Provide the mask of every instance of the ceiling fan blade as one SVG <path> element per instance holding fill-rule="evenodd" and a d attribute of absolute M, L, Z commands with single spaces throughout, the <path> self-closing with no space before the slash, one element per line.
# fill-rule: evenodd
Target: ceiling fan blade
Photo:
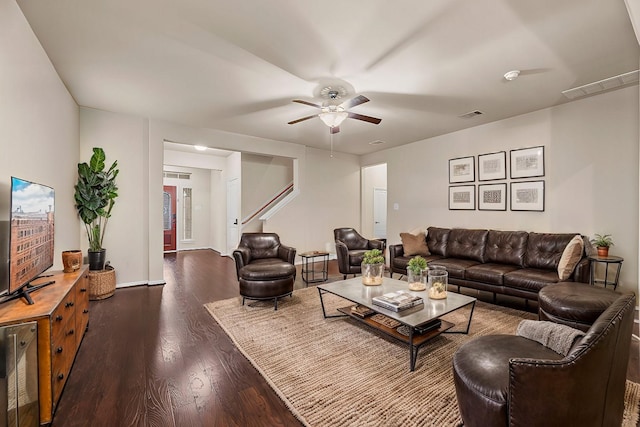
<path fill-rule="evenodd" d="M 346 110 L 356 106 L 370 101 L 368 98 L 362 95 L 359 95 L 355 97 L 348 100 L 341 104 L 341 108 L 342 107 Z"/>
<path fill-rule="evenodd" d="M 303 100 L 300 100 L 296 99 L 291 101 L 294 102 L 310 106 L 317 108 L 322 108 L 322 106 L 314 103 Z"/>
<path fill-rule="evenodd" d="M 350 118 L 357 119 L 375 124 L 379 124 L 381 121 L 381 119 L 369 116 L 359 114 L 350 112 L 348 114 L 349 119 Z"/>
<path fill-rule="evenodd" d="M 310 119 L 318 116 L 317 114 L 315 115 L 308 116 L 289 122 L 287 123 L 291 125 Z"/>
<path fill-rule="evenodd" d="M 339 132 L 340 132 L 340 130 L 339 126 L 335 126 L 330 128 L 330 132 L 331 134 L 335 134 Z"/>

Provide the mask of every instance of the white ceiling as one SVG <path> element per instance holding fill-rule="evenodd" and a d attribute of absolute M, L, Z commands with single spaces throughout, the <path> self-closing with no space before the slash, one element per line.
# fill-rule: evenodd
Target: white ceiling
<path fill-rule="evenodd" d="M 329 130 L 317 117 L 291 126 L 287 122 L 319 112 L 315 108 L 290 102 L 294 99 L 321 102 L 316 96 L 323 86 L 341 84 L 353 94 L 365 94 L 371 101 L 353 108 L 353 112 L 382 118 L 379 126 L 348 118 L 334 137 L 334 149 L 347 153 L 364 154 L 567 102 L 561 91 L 638 69 L 640 53 L 624 0 L 360 0 L 340 1 L 284 0 L 16 0 L 60 76 L 79 105 L 196 126 L 222 130 L 329 149 Z M 502 75 L 512 69 L 522 70 L 519 79 L 508 83 Z M 478 109 L 485 115 L 463 120 L 457 116 Z M 369 145 L 379 139 L 386 144 Z"/>

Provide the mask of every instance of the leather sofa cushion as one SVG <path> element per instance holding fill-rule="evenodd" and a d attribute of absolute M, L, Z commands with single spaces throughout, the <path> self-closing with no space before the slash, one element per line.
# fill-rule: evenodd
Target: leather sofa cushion
<path fill-rule="evenodd" d="M 486 264 L 481 264 L 468 268 L 465 273 L 465 279 L 487 283 L 489 284 L 502 286 L 504 283 L 504 274 L 520 269 L 514 265 L 490 263 L 484 263 Z"/>
<path fill-rule="evenodd" d="M 266 260 L 262 258 L 261 262 L 254 262 L 241 268 L 239 274 L 242 279 L 254 281 L 266 281 L 294 276 L 296 272 L 296 266 L 278 259 Z"/>
<path fill-rule="evenodd" d="M 353 250 L 349 250 L 348 253 L 349 261 L 349 265 L 361 265 L 364 255 L 367 250 L 365 249 L 355 249 Z"/>
<path fill-rule="evenodd" d="M 393 258 L 392 263 L 393 261 L 393 266 L 397 269 L 401 269 L 406 271 L 408 263 L 413 257 L 411 256 L 402 256 Z M 430 255 L 423 258 L 428 262 L 426 263 L 437 261 L 443 257 L 435 255 Z"/>
<path fill-rule="evenodd" d="M 427 230 L 427 245 L 430 253 L 434 255 L 446 256 L 445 251 L 450 231 L 451 230 L 447 228 L 429 227 Z"/>
<path fill-rule="evenodd" d="M 484 255 L 488 234 L 488 230 L 465 229 L 452 229 L 449 235 L 445 256 L 449 258 L 470 259 L 481 263 L 484 262 Z"/>
<path fill-rule="evenodd" d="M 528 239 L 526 252 L 524 260 L 524 266 L 539 269 L 556 270 L 556 275 L 559 262 L 566 246 L 577 233 L 566 234 L 552 233 L 554 234 L 542 233 L 537 233 L 531 232 Z"/>
<path fill-rule="evenodd" d="M 599 288 L 587 284 L 571 282 L 562 282 L 554 285 L 547 286 L 541 290 L 538 296 L 539 302 L 539 315 L 541 319 L 560 320 L 560 323 L 573 325 L 579 329 L 586 331 L 607 308 L 617 300 L 620 294 L 609 289 Z"/>
<path fill-rule="evenodd" d="M 425 234 L 420 234 L 416 235 L 409 233 L 400 233 L 400 237 L 402 242 L 403 250 L 405 256 L 419 255 L 424 257 L 430 255 L 426 242 L 426 238 Z"/>
<path fill-rule="evenodd" d="M 492 263 L 509 264 L 523 267 L 524 263 L 524 257 L 527 245 L 529 233 L 522 231 L 506 231 L 490 230 L 488 233 L 486 249 L 485 250 L 485 262 Z"/>
<path fill-rule="evenodd" d="M 429 263 L 429 268 L 433 268 L 435 265 L 442 266 L 447 270 L 449 278 L 465 279 L 465 270 L 480 263 L 473 260 L 468 259 L 446 258 L 436 260 Z"/>
<path fill-rule="evenodd" d="M 522 268 L 505 274 L 504 279 L 504 285 L 510 287 L 516 288 L 533 292 L 537 292 L 547 285 L 559 282 L 559 278 L 556 270 L 549 270 L 526 268 Z"/>

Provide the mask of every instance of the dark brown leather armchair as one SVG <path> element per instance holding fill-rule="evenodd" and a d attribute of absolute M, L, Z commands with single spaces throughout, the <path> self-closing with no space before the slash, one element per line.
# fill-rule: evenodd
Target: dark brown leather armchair
<path fill-rule="evenodd" d="M 366 251 L 373 249 L 384 250 L 384 242 L 380 240 L 371 240 L 367 239 L 362 236 L 352 228 L 338 228 L 334 230 L 334 234 L 339 271 L 346 278 L 348 274 L 357 274 L 361 273 L 361 265 L 363 256 Z"/>
<path fill-rule="evenodd" d="M 459 348 L 453 359 L 454 380 L 459 408 L 465 427 L 522 426 L 620 426 L 623 418 L 626 375 L 633 324 L 635 296 L 632 292 L 620 295 L 597 319 L 582 338 L 575 343 L 565 357 L 534 340 L 514 335 L 496 335 L 479 337 L 468 342 Z"/>
<path fill-rule="evenodd" d="M 245 298 L 257 300 L 273 299 L 276 311 L 278 298 L 292 294 L 296 275 L 295 261 L 296 249 L 281 244 L 279 237 L 276 233 L 243 233 L 238 247 L 233 253 L 240 290 L 244 306 Z"/>

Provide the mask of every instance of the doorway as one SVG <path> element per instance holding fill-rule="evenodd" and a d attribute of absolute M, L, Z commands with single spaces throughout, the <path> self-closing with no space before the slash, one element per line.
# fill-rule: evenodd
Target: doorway
<path fill-rule="evenodd" d="M 163 188 L 163 220 L 164 236 L 163 243 L 164 241 L 163 250 L 166 251 L 176 251 L 176 240 L 177 235 L 176 228 L 176 196 L 177 192 L 175 186 L 165 186 Z"/>
<path fill-rule="evenodd" d="M 387 163 L 377 165 L 368 166 L 361 168 L 361 224 L 363 235 L 369 238 L 387 239 Z"/>
<path fill-rule="evenodd" d="M 239 241 L 239 197 L 240 189 L 238 177 L 227 181 L 227 253 L 230 254 L 235 250 Z"/>

